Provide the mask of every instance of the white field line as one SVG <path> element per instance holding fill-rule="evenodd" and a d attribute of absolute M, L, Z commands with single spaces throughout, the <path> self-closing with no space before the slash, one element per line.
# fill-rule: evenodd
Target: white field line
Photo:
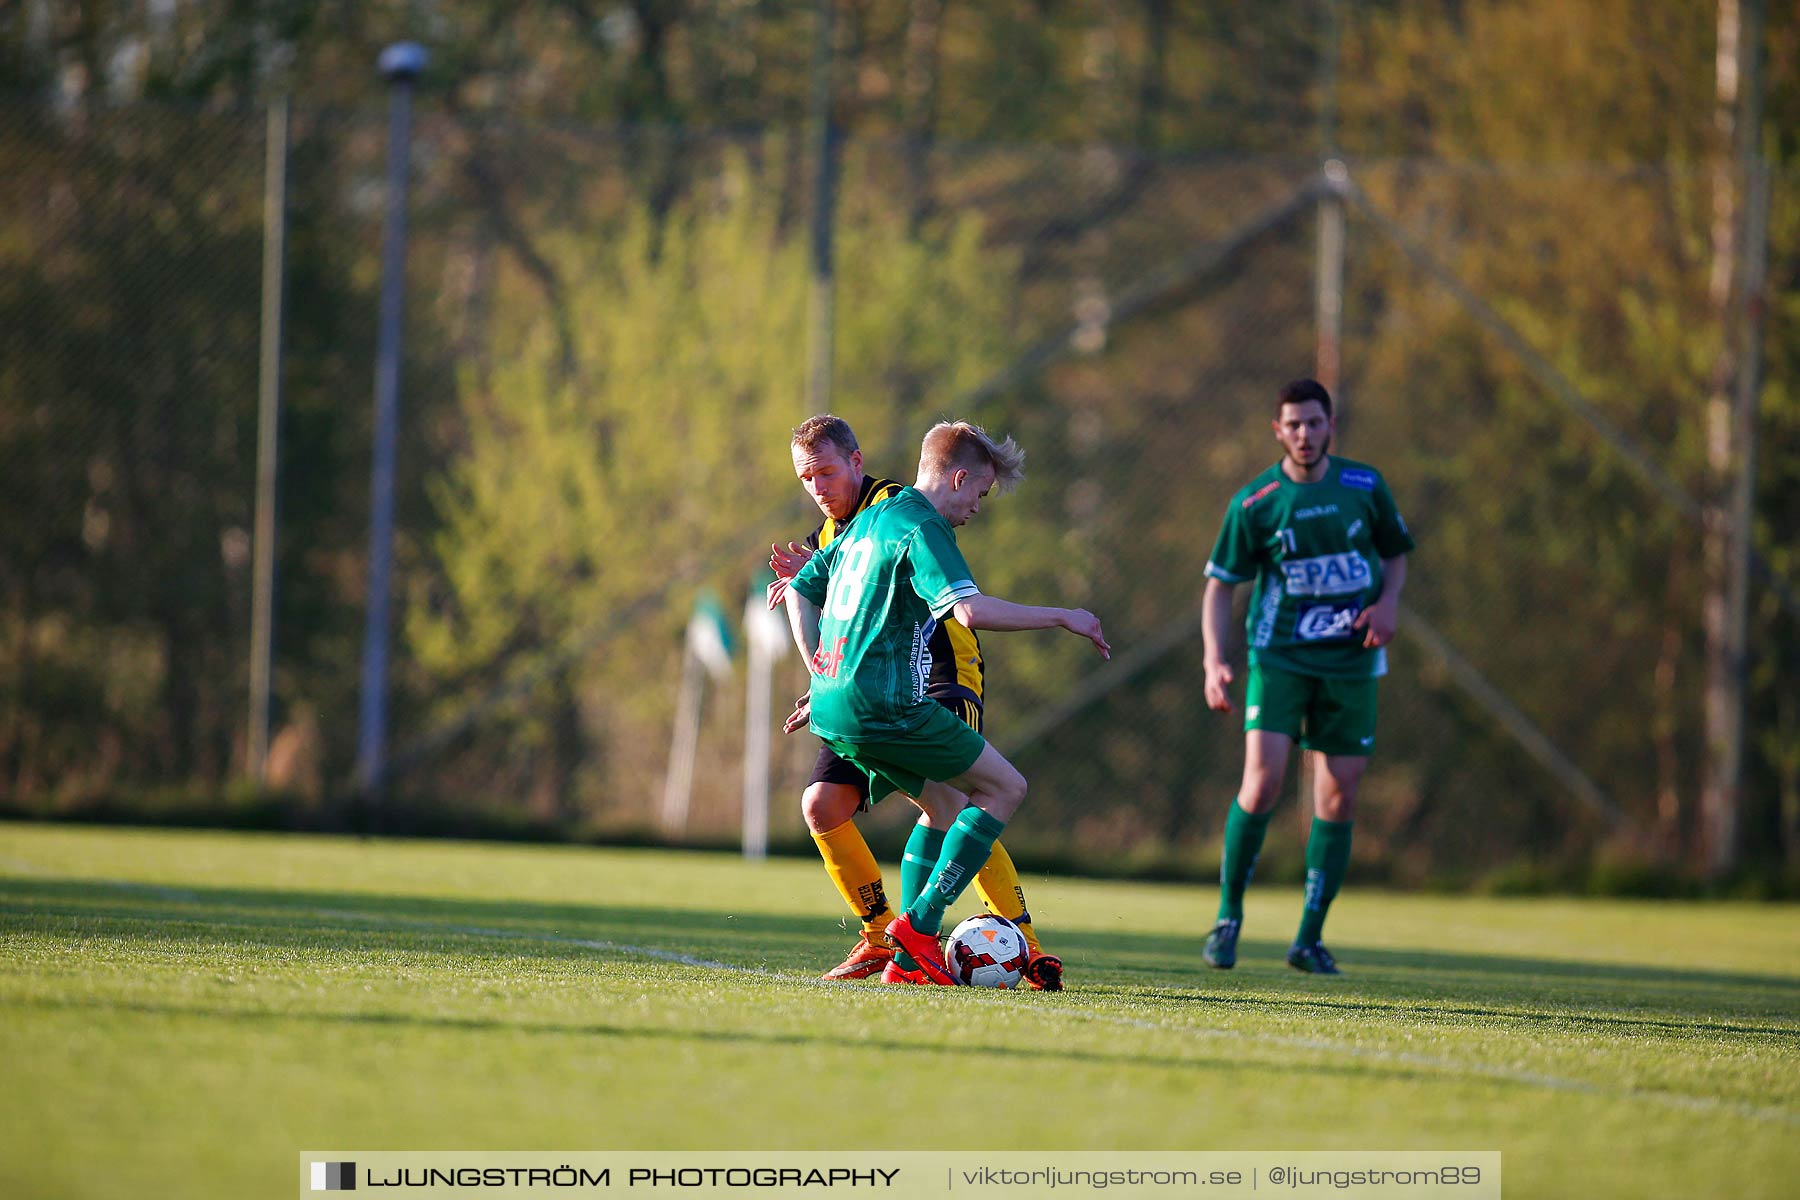
<path fill-rule="evenodd" d="M 1122 1016 L 1104 1011 L 1065 1005 L 1054 1009 L 1026 1009 L 1026 1015 L 1049 1019 L 1071 1018 L 1197 1039 L 1240 1042 L 1333 1054 L 1369 1062 L 1428 1070 L 1448 1077 L 1479 1078 L 1550 1090 L 1614 1099 L 1636 1100 L 1696 1112 L 1723 1112 L 1755 1120 L 1800 1125 L 1800 1110 L 1754 1105 L 1683 1093 L 1637 1089 L 1612 1089 L 1581 1080 L 1439 1056 L 1368 1048 L 1335 1039 L 1212 1029 Z M 571 946 L 719 972 L 755 976 L 782 982 L 829 989 L 856 988 L 858 983 L 821 980 L 810 975 L 781 972 L 706 959 L 656 947 L 498 927 L 470 926 L 342 909 L 297 909 L 281 911 L 322 920 L 355 922 L 376 928 L 419 931 L 506 941 L 524 941 Z M 124 881 L 87 880 L 175 901 L 198 901 L 195 893 Z M 33 869 L 30 864 L 6 862 L 6 866 Z"/>

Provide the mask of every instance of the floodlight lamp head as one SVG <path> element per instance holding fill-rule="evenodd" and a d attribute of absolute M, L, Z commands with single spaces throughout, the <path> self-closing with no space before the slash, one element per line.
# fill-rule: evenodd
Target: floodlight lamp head
<path fill-rule="evenodd" d="M 422 45 L 414 42 L 400 42 L 388 46 L 381 53 L 378 60 L 378 69 L 384 80 L 391 84 L 412 82 L 422 74 L 428 62 L 428 53 Z"/>
<path fill-rule="evenodd" d="M 1325 188 L 1328 193 L 1337 197 L 1346 197 L 1353 191 L 1349 169 L 1344 160 L 1334 157 L 1329 159 L 1323 164 L 1322 173 Z"/>

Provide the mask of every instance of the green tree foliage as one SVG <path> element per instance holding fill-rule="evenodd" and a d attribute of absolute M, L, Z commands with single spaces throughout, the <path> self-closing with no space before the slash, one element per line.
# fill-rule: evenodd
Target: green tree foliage
<path fill-rule="evenodd" d="M 607 718 L 589 736 L 656 758 L 665 746 L 648 722 L 668 720 L 678 631 L 695 582 L 711 578 L 739 588 L 772 524 L 795 519 L 795 490 L 785 452 L 788 432 L 803 417 L 809 261 L 801 230 L 782 228 L 779 183 L 735 155 L 659 217 L 641 200 L 600 231 L 562 233 L 541 242 L 576 315 L 572 362 L 562 357 L 553 315 L 533 296 L 511 287 L 494 326 L 505 351 L 486 380 L 464 379 L 460 449 L 431 484 L 441 523 L 430 545 L 431 577 L 407 611 L 406 634 L 419 669 L 436 681 L 486 681 L 551 653 L 576 632 L 628 609 L 640 598 L 668 595 L 650 619 L 607 642 L 554 685 L 587 696 Z M 838 297 L 836 409 L 853 414 L 873 464 L 884 448 L 906 447 L 942 403 L 993 369 L 1005 349 L 1011 269 L 1007 256 L 983 248 L 979 223 L 960 218 L 914 236 L 898 206 L 871 198 L 844 211 L 837 252 L 848 269 Z M 440 714 L 472 698 L 470 689 L 439 686 Z M 551 736 L 541 721 L 516 731 L 531 740 Z M 897 458 L 881 469 L 910 478 L 910 464 Z"/>
<path fill-rule="evenodd" d="M 697 5 L 668 0 L 563 0 L 526 6 L 501 0 L 274 0 L 147 5 L 116 0 L 28 0 L 19 18 L 0 22 L 0 90 L 83 99 L 179 98 L 248 106 L 276 79 L 288 79 L 312 104 L 367 105 L 380 90 L 372 67 L 383 44 L 402 38 L 418 39 L 434 52 L 427 85 L 459 113 L 723 129 L 798 124 L 808 111 L 815 0 L 742 0 Z M 1276 0 L 1252 6 L 1193 6 L 1155 0 L 1123 5 L 1100 0 L 837 0 L 833 113 L 840 126 L 871 136 L 1140 145 L 1159 148 L 1291 152 L 1312 133 L 1318 97 L 1315 74 L 1326 14 L 1318 0 Z"/>
<path fill-rule="evenodd" d="M 816 6 L 810 0 L 179 4 L 29 2 L 1 17 L 0 151 L 0 606 L 0 763 L 15 790 L 220 780 L 240 735 L 251 431 L 260 97 L 285 78 L 298 99 L 278 689 L 288 711 L 349 712 L 361 629 L 367 419 L 383 142 L 375 54 L 398 36 L 431 46 L 419 107 L 399 550 L 408 604 L 394 724 L 401 741 L 595 630 L 619 630 L 467 739 L 481 769 L 429 781 L 567 811 L 586 770 L 620 794 L 654 787 L 683 587 L 739 588 L 762 540 L 807 522 L 778 448 L 804 411 L 806 118 Z M 983 582 L 1002 594 L 1093 604 L 1123 650 L 1179 627 L 1226 494 L 1273 458 L 1264 434 L 1268 393 L 1311 363 L 1312 222 L 1278 229 L 1207 278 L 1185 280 L 1121 325 L 1102 321 L 1131 289 L 1290 193 L 1313 169 L 1328 124 L 1370 198 L 1507 320 L 1612 423 L 1690 490 L 1706 486 L 1702 412 L 1720 329 L 1709 302 L 1714 6 L 1669 0 L 1176 4 L 1161 0 L 838 0 L 831 113 L 849 151 L 839 219 L 837 397 L 882 473 L 906 476 L 919 429 L 939 415 L 968 415 L 1020 437 L 1032 456 L 1027 489 L 992 506 L 964 541 Z M 1438 284 L 1352 214 L 1342 449 L 1382 465 L 1423 536 L 1408 598 L 1671 851 L 1682 848 L 1699 764 L 1699 542 L 1690 525 Z M 1484 713 L 1402 646 L 1370 798 L 1375 843 L 1458 863 L 1590 844 L 1595 833 Z M 1052 829 L 1119 846 L 1206 836 L 1236 768 L 1235 730 L 1195 720 L 1191 657 L 1177 644 L 1133 681 L 1042 736 L 1025 761 Z M 1800 578 L 1800 343 L 1791 335 L 1800 283 L 1800 14 L 1768 6 L 1764 151 L 1775 170 L 1758 537 L 1776 572 Z M 1762 591 L 1752 637 L 1752 842 L 1795 852 L 1800 819 L 1795 623 Z M 1071 645 L 1004 638 L 992 650 L 997 740 L 1078 691 L 1092 666 Z M 954 414 L 953 399 L 1043 337 L 1057 356 Z M 325 722 L 327 774 L 344 777 L 352 729 Z M 670 576 L 677 596 L 643 618 L 631 605 Z M 1325 73 L 1334 10 L 1344 39 L 1336 80 Z M 638 773 L 612 773 L 621 745 Z"/>
<path fill-rule="evenodd" d="M 1540 351 L 1601 414 L 1694 496 L 1705 497 L 1705 402 L 1722 332 L 1707 293 L 1716 145 L 1711 133 L 1713 7 L 1619 1 L 1590 4 L 1401 5 L 1353 28 L 1343 94 L 1347 143 L 1468 163 L 1448 170 L 1416 159 L 1362 173 L 1370 195 Z M 1694 525 L 1441 288 L 1396 254 L 1370 256 L 1354 302 L 1381 326 L 1357 382 L 1357 434 L 1412 449 L 1398 472 L 1401 485 L 1426 498 L 1431 567 L 1418 574 L 1418 600 L 1542 724 L 1577 749 L 1581 763 L 1667 848 L 1688 841 L 1700 760 L 1700 540 Z M 1781 508 L 1794 452 L 1786 340 L 1772 335 L 1763 423 L 1764 510 Z M 1777 680 L 1795 651 L 1796 630 L 1765 591 L 1757 602 L 1752 729 L 1779 726 Z M 1776 755 L 1751 768 L 1752 823 L 1774 829 Z M 1792 286 L 1793 228 L 1774 229 L 1772 285 Z M 1771 53 L 1770 115 L 1791 110 L 1792 68 Z M 1788 539 L 1761 521 L 1760 548 L 1793 579 Z M 1792 36 L 1790 13 L 1773 14 L 1775 48 Z M 1752 838 L 1752 852 L 1778 851 L 1779 838 Z M 1791 195 L 1794 175 L 1782 173 L 1776 187 Z"/>

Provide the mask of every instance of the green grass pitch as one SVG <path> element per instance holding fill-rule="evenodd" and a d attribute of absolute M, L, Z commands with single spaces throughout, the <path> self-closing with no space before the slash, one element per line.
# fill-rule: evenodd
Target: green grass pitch
<path fill-rule="evenodd" d="M 1458 898 L 1345 892 L 1327 934 L 1348 975 L 1335 981 L 1298 975 L 1280 959 L 1299 910 L 1295 889 L 1253 888 L 1238 969 L 1210 972 L 1197 956 L 1217 898 L 1209 889 L 1026 877 L 1040 932 L 1069 965 L 1070 990 L 1053 995 L 816 982 L 853 938 L 818 864 L 699 854 L 0 824 L 0 1197 L 289 1195 L 299 1149 L 794 1149 L 995 1147 L 1081 1149 L 1500 1149 L 1507 1196 L 1793 1196 L 1800 1173 L 1800 910 L 1790 906 Z"/>

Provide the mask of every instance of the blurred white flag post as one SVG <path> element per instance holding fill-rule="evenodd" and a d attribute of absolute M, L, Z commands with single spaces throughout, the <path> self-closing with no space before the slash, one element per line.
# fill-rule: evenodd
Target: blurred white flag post
<path fill-rule="evenodd" d="M 772 715 L 772 666 L 792 645 L 790 629 L 784 609 L 769 610 L 764 590 L 773 573 L 765 572 L 761 579 L 753 580 L 745 606 L 743 627 L 747 648 L 747 682 L 742 831 L 743 853 L 746 858 L 758 860 L 766 858 L 769 820 L 769 768 L 773 738 Z"/>
<path fill-rule="evenodd" d="M 730 680 L 732 641 L 720 601 L 710 590 L 697 594 L 684 641 L 683 667 L 661 813 L 662 831 L 669 836 L 684 833 L 688 820 L 704 687 L 707 676 L 720 683 Z"/>

